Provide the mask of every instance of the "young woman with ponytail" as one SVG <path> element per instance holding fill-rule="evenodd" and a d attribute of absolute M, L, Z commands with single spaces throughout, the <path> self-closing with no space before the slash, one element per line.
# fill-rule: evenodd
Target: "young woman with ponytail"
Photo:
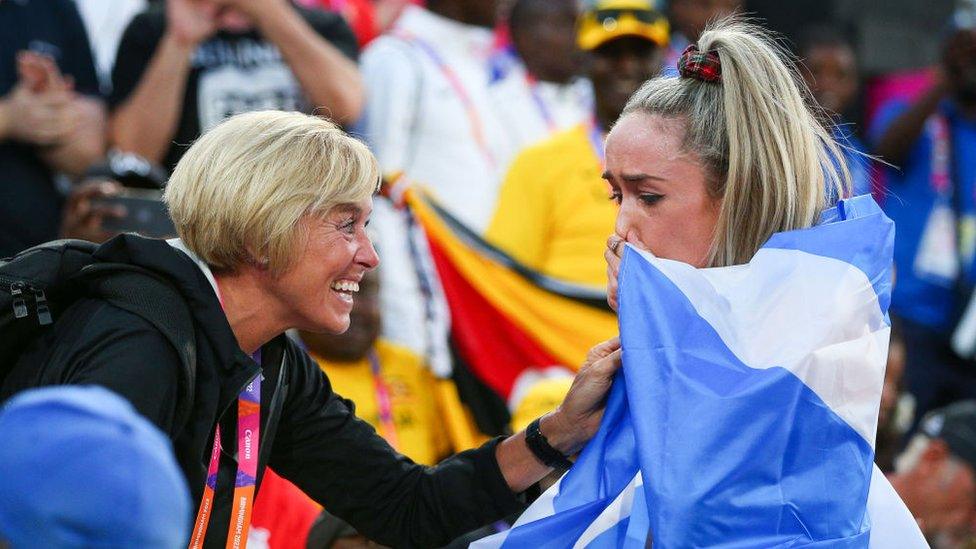
<path fill-rule="evenodd" d="M 679 260 L 698 267 L 722 267 L 747 262 L 773 233 L 813 226 L 826 206 L 828 196 L 847 196 L 851 178 L 840 148 L 807 99 L 809 93 L 785 52 L 762 28 L 731 17 L 710 27 L 680 56 L 678 78 L 656 78 L 649 81 L 633 96 L 606 141 L 607 170 L 604 175 L 620 208 L 615 233 L 609 239 L 607 252 L 610 304 L 616 308 L 616 281 L 622 242 L 629 242 L 662 258 Z"/>
<path fill-rule="evenodd" d="M 655 547 L 927 547 L 917 524 L 881 472 L 872 466 L 890 325 L 885 317 L 890 297 L 893 226 L 868 196 L 827 208 L 833 197 L 848 197 L 851 178 L 840 147 L 808 99 L 809 93 L 785 52 L 760 28 L 733 18 L 712 25 L 679 57 L 677 78 L 655 77 L 635 93 L 607 137 L 605 177 L 620 208 L 607 251 L 610 305 L 619 309 L 621 371 L 609 396 L 601 428 L 557 488 L 544 493 L 516 525 L 506 547 L 528 546 L 529 539 L 573 539 L 567 546 L 592 546 L 645 547 L 649 539 Z"/>

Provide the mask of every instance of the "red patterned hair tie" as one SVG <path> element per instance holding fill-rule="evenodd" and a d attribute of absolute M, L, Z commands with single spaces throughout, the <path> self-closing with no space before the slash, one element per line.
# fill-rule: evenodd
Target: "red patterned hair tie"
<path fill-rule="evenodd" d="M 701 52 L 695 44 L 691 44 L 685 49 L 678 62 L 678 68 L 680 76 L 686 78 L 690 78 L 704 82 L 713 83 L 721 83 L 721 64 L 719 56 L 717 52 L 713 50 L 705 53 Z"/>

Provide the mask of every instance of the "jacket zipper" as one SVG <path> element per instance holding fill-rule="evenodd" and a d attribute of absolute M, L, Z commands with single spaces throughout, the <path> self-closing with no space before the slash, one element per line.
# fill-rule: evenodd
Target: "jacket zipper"
<path fill-rule="evenodd" d="M 10 294 L 12 299 L 12 307 L 15 320 L 29 317 L 28 298 L 34 298 L 36 316 L 40 326 L 46 326 L 54 323 L 45 292 L 41 289 L 21 280 L 0 275 L 0 287 Z"/>

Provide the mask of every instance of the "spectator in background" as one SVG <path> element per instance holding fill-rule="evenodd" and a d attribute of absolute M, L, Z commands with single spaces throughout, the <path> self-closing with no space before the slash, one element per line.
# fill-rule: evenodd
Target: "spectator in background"
<path fill-rule="evenodd" d="M 96 71 L 102 92 L 108 96 L 111 91 L 111 73 L 123 32 L 133 18 L 148 6 L 147 0 L 77 0 L 77 6 L 86 29 L 91 45 Z"/>
<path fill-rule="evenodd" d="M 119 234 L 117 229 L 106 227 L 106 223 L 123 219 L 128 214 L 124 206 L 106 203 L 105 200 L 122 194 L 124 188 L 154 189 L 161 190 L 165 185 L 167 176 L 162 169 L 135 155 L 127 154 L 111 154 L 106 161 L 92 166 L 80 180 L 78 185 L 69 194 L 65 205 L 60 234 L 61 238 L 81 239 L 97 243 L 101 243 Z"/>
<path fill-rule="evenodd" d="M 893 472 L 895 458 L 902 448 L 905 430 L 909 425 L 903 425 L 901 407 L 906 406 L 903 397 L 903 384 L 906 356 L 906 348 L 899 319 L 893 318 L 887 359 L 880 403 L 875 451 L 875 462 L 884 473 Z"/>
<path fill-rule="evenodd" d="M 497 13 L 497 0 L 431 0 L 427 9 L 408 5 L 390 33 L 373 42 L 363 55 L 362 66 L 368 92 L 365 135 L 386 174 L 401 172 L 407 177 L 430 187 L 444 206 L 469 227 L 480 233 L 488 222 L 498 182 L 503 131 L 493 112 L 488 96 L 488 65 Z"/>
<path fill-rule="evenodd" d="M 265 470 L 258 494 L 255 499 L 246 549 L 307 549 L 310 530 L 321 512 L 321 507 L 311 499 L 295 485 L 281 477 L 269 468 Z"/>
<path fill-rule="evenodd" d="M 200 134 L 235 113 L 269 109 L 323 114 L 340 123 L 349 123 L 359 116 L 363 103 L 363 88 L 355 60 L 357 49 L 354 35 L 337 14 L 295 8 L 286 0 L 167 0 L 164 6 L 155 6 L 135 18 L 124 33 L 113 73 L 111 136 L 113 143 L 124 151 L 136 153 L 171 170 L 185 151 Z"/>
<path fill-rule="evenodd" d="M 576 24 L 578 9 L 576 0 L 517 0 L 512 8 L 508 21 L 514 50 L 508 54 L 515 57 L 515 62 L 490 87 L 492 100 L 496 113 L 508 137 L 510 148 L 501 160 L 505 164 L 525 148 L 561 131 L 568 129 L 584 121 L 592 112 L 592 87 L 586 79 L 578 77 L 582 57 L 576 45 Z"/>
<path fill-rule="evenodd" d="M 885 202 L 886 213 L 895 221 L 898 232 L 894 253 L 898 276 L 892 299 L 892 312 L 903 319 L 907 351 L 906 386 L 917 402 L 916 419 L 934 408 L 960 398 L 976 398 L 976 370 L 954 353 L 949 344 L 957 313 L 963 307 L 960 297 L 965 289 L 972 287 L 974 246 L 976 242 L 976 206 L 974 199 L 976 171 L 976 31 L 959 27 L 947 38 L 939 82 L 913 103 L 897 100 L 881 108 L 871 132 L 875 153 L 898 168 L 888 170 L 887 181 L 892 198 Z"/>
<path fill-rule="evenodd" d="M 865 146 L 856 134 L 853 124 L 845 121 L 845 115 L 849 113 L 856 101 L 859 87 L 859 78 L 855 52 L 850 42 L 838 31 L 831 27 L 819 26 L 806 29 L 800 39 L 799 54 L 806 68 L 802 73 L 817 102 L 832 118 L 834 136 L 837 141 L 848 148 L 844 149 L 846 164 L 851 172 L 854 196 L 871 193 L 872 189 L 869 166 Z"/>
<path fill-rule="evenodd" d="M 120 233 L 105 227 L 105 221 L 124 218 L 126 212 L 123 206 L 105 204 L 104 199 L 120 195 L 123 187 L 114 180 L 95 177 L 85 177 L 79 185 L 73 188 L 66 201 L 61 226 L 60 237 L 64 238 L 84 240 L 101 244 Z"/>
<path fill-rule="evenodd" d="M 487 239 L 527 266 L 562 280 L 596 286 L 606 285 L 606 264 L 603 259 L 607 236 L 613 232 L 618 207 L 611 200 L 608 185 L 603 179 L 603 148 L 606 132 L 619 117 L 629 98 L 648 79 L 659 73 L 668 38 L 668 23 L 661 14 L 653 10 L 651 3 L 632 0 L 599 0 L 581 16 L 578 41 L 580 47 L 589 52 L 588 75 L 593 84 L 596 105 L 585 122 L 526 150 L 516 158 L 503 183 L 494 217 L 486 235 Z"/>
<path fill-rule="evenodd" d="M 313 8 L 325 9 L 337 12 L 343 16 L 349 24 L 356 36 L 360 47 L 364 47 L 381 34 L 385 32 L 396 20 L 404 8 L 410 4 L 420 4 L 420 0 L 298 0 L 298 4 Z"/>
<path fill-rule="evenodd" d="M 743 4 L 743 0 L 670 0 L 668 14 L 673 30 L 670 43 L 670 47 L 664 62 L 664 74 L 678 77 L 677 62 L 683 52 L 688 45 L 697 42 L 707 23 L 725 17 L 741 9 Z"/>
<path fill-rule="evenodd" d="M 312 528 L 307 545 L 307 549 L 376 549 L 384 547 L 368 540 L 360 534 L 348 523 L 324 510 L 317 519 Z"/>
<path fill-rule="evenodd" d="M 173 549 L 185 547 L 191 519 L 191 507 L 188 488 L 166 437 L 121 397 L 101 387 L 63 386 L 28 391 L 12 398 L 0 411 L 0 503 L 0 547 L 7 541 L 12 549 L 64 549 L 102 547 L 125 549 Z"/>
<path fill-rule="evenodd" d="M 921 422 L 919 430 L 897 462 L 897 473 L 889 477 L 890 482 L 918 522 L 930 544 L 937 549 L 961 547 L 974 541 L 976 522 L 976 401 L 963 401 L 932 412 Z"/>
<path fill-rule="evenodd" d="M 504 133 L 490 105 L 488 94 L 488 60 L 492 50 L 497 12 L 497 0 L 432 0 L 427 7 L 407 6 L 389 33 L 374 41 L 363 53 L 362 68 L 367 90 L 366 112 L 363 130 L 385 176 L 401 174 L 404 181 L 415 181 L 432 189 L 440 203 L 471 228 L 481 233 L 490 217 L 498 185 L 500 151 L 504 149 Z M 390 201 L 381 198 L 375 201 L 372 223 L 384 265 L 381 275 L 381 306 L 384 316 L 382 335 L 392 342 L 408 348 L 423 359 L 438 375 L 449 375 L 452 369 L 448 345 L 449 315 L 447 304 L 433 269 L 424 236 L 404 213 L 395 209 Z"/>
<path fill-rule="evenodd" d="M 76 176 L 104 154 L 104 112 L 87 37 L 74 3 L 69 0 L 24 0 L 20 1 L 0 1 L 0 257 L 11 256 L 25 248 L 57 238 L 63 200 L 58 190 L 56 178 L 59 173 Z"/>
<path fill-rule="evenodd" d="M 418 463 L 432 465 L 459 448 L 452 444 L 448 412 L 441 407 L 436 380 L 419 356 L 380 337 L 381 320 L 379 276 L 377 270 L 366 274 L 361 281 L 350 318 L 349 330 L 339 335 L 301 332 L 301 337 L 312 357 L 328 377 L 334 390 L 354 403 L 357 416 L 371 424 L 395 449 Z"/>

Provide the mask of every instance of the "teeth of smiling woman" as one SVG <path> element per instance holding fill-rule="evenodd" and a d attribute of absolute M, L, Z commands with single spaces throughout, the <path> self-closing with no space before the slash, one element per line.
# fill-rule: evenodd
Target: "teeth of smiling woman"
<path fill-rule="evenodd" d="M 331 288 L 337 291 L 350 293 L 354 293 L 359 291 L 359 284 L 355 282 L 349 281 L 337 281 L 332 284 Z"/>

